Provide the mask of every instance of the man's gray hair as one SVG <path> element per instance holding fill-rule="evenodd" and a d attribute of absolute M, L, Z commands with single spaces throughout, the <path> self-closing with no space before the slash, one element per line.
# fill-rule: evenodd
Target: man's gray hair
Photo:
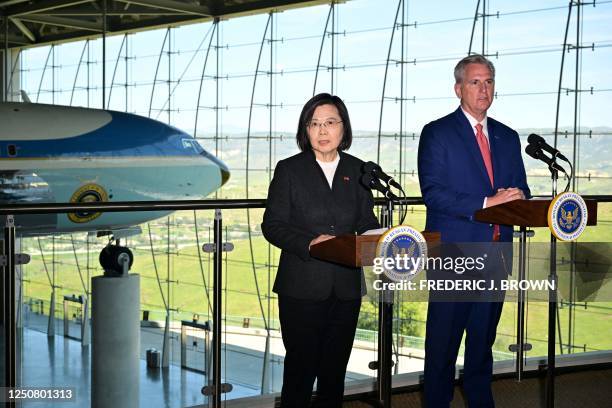
<path fill-rule="evenodd" d="M 495 68 L 493 64 L 490 60 L 483 56 L 479 54 L 474 54 L 466 57 L 459 61 L 455 67 L 454 71 L 454 75 L 456 83 L 462 83 L 465 72 L 466 66 L 473 63 L 486 65 L 490 71 L 494 80 L 495 77 Z"/>

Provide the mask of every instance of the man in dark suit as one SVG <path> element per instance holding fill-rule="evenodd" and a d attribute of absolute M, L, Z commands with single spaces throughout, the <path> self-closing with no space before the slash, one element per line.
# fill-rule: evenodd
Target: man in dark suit
<path fill-rule="evenodd" d="M 473 215 L 479 209 L 530 196 L 517 132 L 486 115 L 493 100 L 495 70 L 493 64 L 482 55 L 472 55 L 461 60 L 455 67 L 455 92 L 460 101 L 460 106 L 456 111 L 425 126 L 421 133 L 418 155 L 418 168 L 421 191 L 427 209 L 426 230 L 439 231 L 443 242 L 471 243 L 512 242 L 512 226 L 492 225 L 475 221 Z M 494 402 L 490 386 L 492 373 L 492 347 L 502 309 L 503 302 L 435 302 L 429 299 L 425 349 L 425 399 L 428 408 L 449 407 L 453 395 L 455 364 L 464 330 L 466 334 L 463 383 L 468 407 L 494 407 Z"/>
<path fill-rule="evenodd" d="M 303 109 L 298 123 L 297 142 L 302 152 L 277 163 L 269 191 L 261 230 L 268 241 L 282 250 L 273 290 L 278 294 L 279 312 L 285 354 L 281 406 L 295 408 L 310 407 L 313 384 L 317 380 L 316 407 L 339 407 L 342 403 L 345 373 L 351 351 L 365 285 L 361 270 L 311 258 L 309 250 L 311 246 L 336 235 L 360 233 L 380 226 L 373 212 L 374 201 L 371 192 L 360 184 L 362 160 L 343 152 L 351 146 L 352 137 L 350 121 L 345 105 L 337 96 L 320 93 L 307 102 Z"/>

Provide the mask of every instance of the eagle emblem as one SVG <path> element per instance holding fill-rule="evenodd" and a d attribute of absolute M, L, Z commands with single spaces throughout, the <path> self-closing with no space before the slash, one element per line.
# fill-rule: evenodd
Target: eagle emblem
<path fill-rule="evenodd" d="M 412 242 L 409 246 L 408 248 L 404 247 L 400 247 L 396 242 L 392 242 L 391 249 L 394 257 L 398 255 L 403 258 L 405 255 L 409 258 L 413 257 L 416 249 L 416 243 Z"/>
<path fill-rule="evenodd" d="M 424 269 L 424 261 L 427 257 L 427 247 L 426 240 L 420 232 L 411 226 L 405 225 L 401 225 L 389 229 L 383 234 L 379 238 L 376 250 L 377 258 L 384 261 L 393 260 L 390 265 L 384 265 L 380 273 L 384 273 L 386 277 L 392 281 L 399 282 L 412 279 Z"/>
<path fill-rule="evenodd" d="M 577 206 L 572 212 L 570 209 L 566 210 L 562 207 L 560 209 L 560 214 L 559 225 L 563 228 L 567 230 L 574 230 L 579 224 L 580 226 L 581 217 L 579 213 L 579 209 Z"/>
<path fill-rule="evenodd" d="M 579 195 L 573 192 L 565 192 L 556 196 L 550 203 L 548 210 L 547 221 L 552 234 L 558 239 L 564 241 L 573 241 L 579 238 L 586 227 L 589 216 L 587 205 L 585 200 Z"/>

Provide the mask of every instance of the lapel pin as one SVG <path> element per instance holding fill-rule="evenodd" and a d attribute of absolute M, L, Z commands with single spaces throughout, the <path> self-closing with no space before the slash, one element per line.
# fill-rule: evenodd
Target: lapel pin
<path fill-rule="evenodd" d="M 346 176 L 343 176 L 343 180 L 346 182 L 350 181 L 350 177 Z"/>

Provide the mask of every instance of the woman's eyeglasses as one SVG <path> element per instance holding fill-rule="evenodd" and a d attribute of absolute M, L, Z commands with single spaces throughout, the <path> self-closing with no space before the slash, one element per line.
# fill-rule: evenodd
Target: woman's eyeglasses
<path fill-rule="evenodd" d="M 321 122 L 315 121 L 310 121 L 306 126 L 312 130 L 317 130 L 321 128 L 322 127 L 326 129 L 333 129 L 337 127 L 343 121 L 339 120 L 333 119 L 329 119 Z"/>

